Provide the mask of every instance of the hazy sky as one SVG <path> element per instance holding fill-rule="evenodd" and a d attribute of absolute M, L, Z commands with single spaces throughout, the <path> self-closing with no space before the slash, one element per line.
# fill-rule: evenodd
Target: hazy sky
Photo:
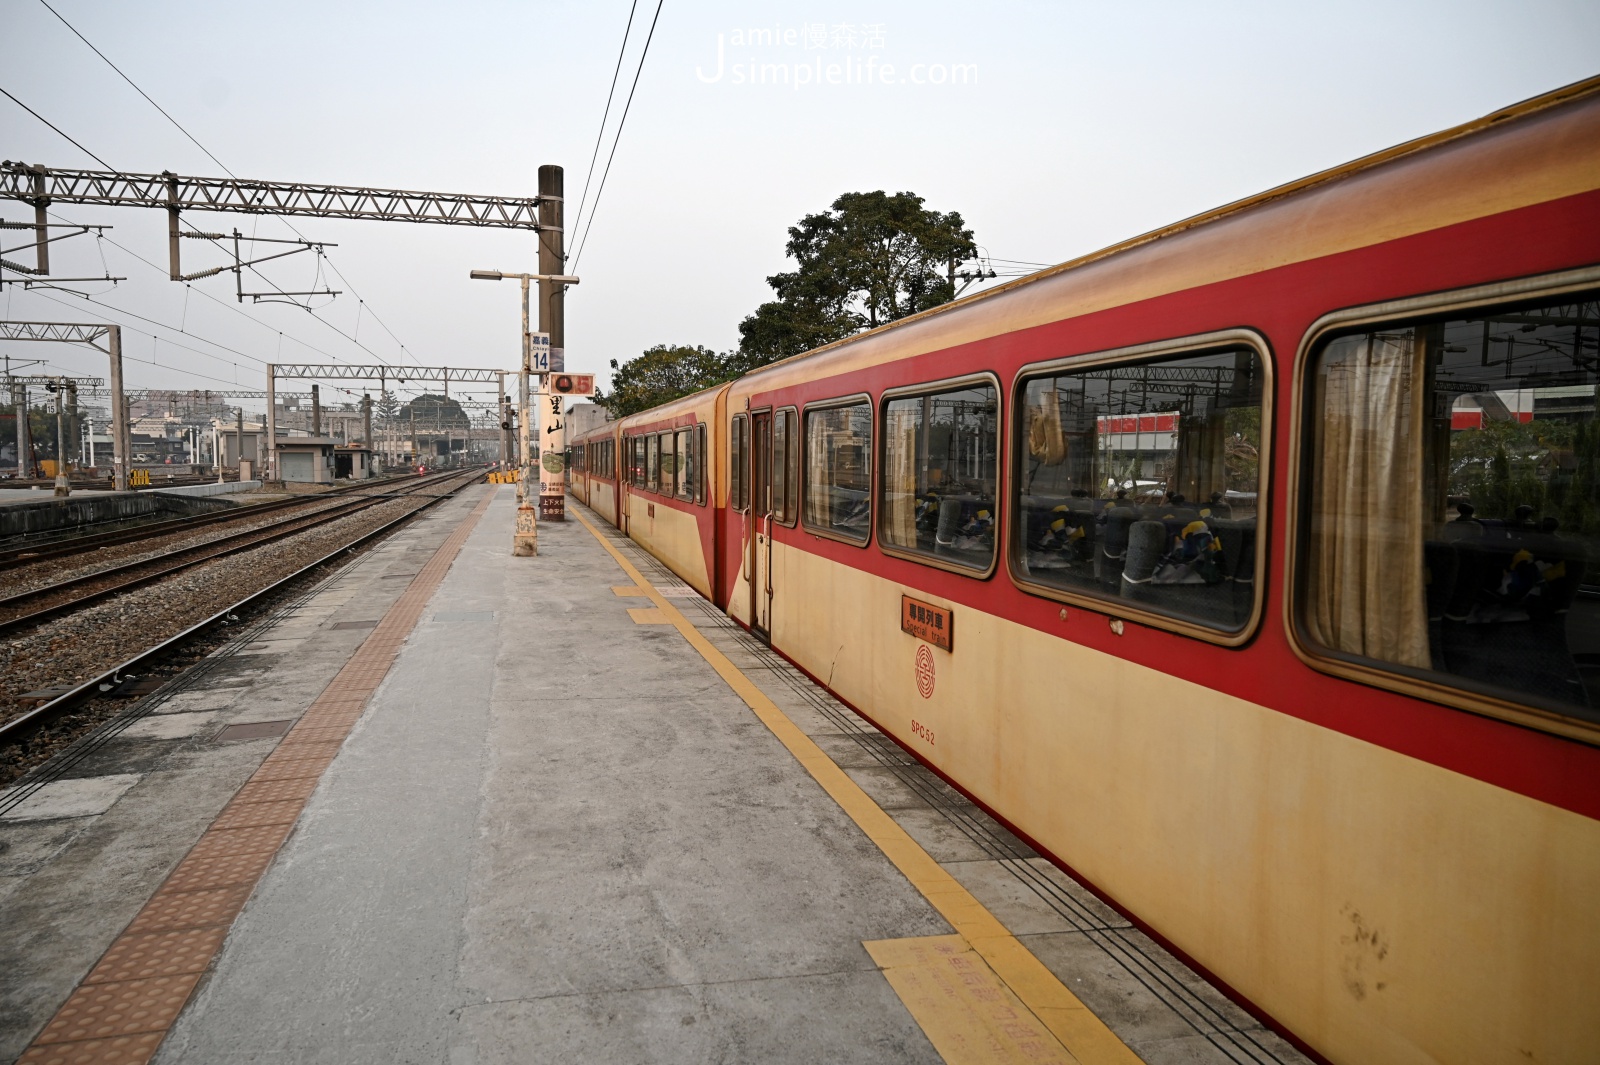
<path fill-rule="evenodd" d="M 597 371 L 659 342 L 733 347 L 740 319 L 770 295 L 764 277 L 784 268 L 785 228 L 849 190 L 914 190 L 933 208 L 959 211 L 994 258 L 1049 264 L 1596 73 L 1600 58 L 1600 5 L 1589 0 L 1285 3 L 664 2 L 619 148 L 568 298 L 568 369 Z M 56 9 L 235 173 L 244 178 L 531 196 L 540 163 L 565 166 L 569 229 L 573 224 L 630 6 L 623 0 L 570 3 L 114 3 L 50 0 Z M 159 266 L 87 237 L 54 246 L 56 275 L 126 274 L 121 285 L 74 285 L 108 307 L 6 285 L 0 308 L 5 318 L 123 321 L 130 386 L 200 388 L 225 380 L 261 387 L 265 361 L 391 362 L 513 368 L 519 355 L 517 287 L 467 280 L 471 268 L 536 269 L 532 235 L 396 223 L 295 220 L 306 236 L 339 244 L 329 254 L 347 293 L 317 309 L 235 303 L 231 273 L 186 286 L 166 280 L 164 211 L 59 207 L 62 218 L 114 224 L 107 237 Z M 36 0 L 0 0 L 0 85 L 119 170 L 220 176 L 219 168 Z M 7 99 L 0 97 L 0 157 L 62 167 L 99 165 Z M 13 342 L 0 351 L 86 374 L 104 372 L 94 352 Z M 614 127 L 656 4 L 640 0 L 610 122 Z M 290 235 L 282 220 L 188 213 L 198 228 Z M 284 289 L 311 288 L 316 264 L 303 255 L 269 270 Z M 221 264 L 203 242 L 185 241 L 186 270 Z M 31 218 L 31 209 L 13 201 L 0 217 Z"/>

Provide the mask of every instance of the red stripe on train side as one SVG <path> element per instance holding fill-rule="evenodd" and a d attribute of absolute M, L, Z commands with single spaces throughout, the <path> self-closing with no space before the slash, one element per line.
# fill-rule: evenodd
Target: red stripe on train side
<path fill-rule="evenodd" d="M 1007 392 L 1023 364 L 1235 327 L 1252 327 L 1270 339 L 1275 366 L 1274 449 L 1268 511 L 1266 603 L 1257 637 L 1242 649 L 1226 649 L 1131 622 L 1120 637 L 1111 634 L 1104 613 L 1074 608 L 1062 623 L 1059 603 L 1023 593 L 999 570 L 987 580 L 968 578 L 809 534 L 803 528 L 773 528 L 776 540 L 846 565 L 1079 643 L 1592 818 L 1600 819 L 1600 748 L 1330 676 L 1308 668 L 1292 651 L 1282 624 L 1289 406 L 1295 391 L 1290 376 L 1296 350 L 1311 323 L 1332 310 L 1593 264 L 1600 244 L 1600 192 L 1591 192 L 1172 294 L 752 397 L 751 406 L 802 404 L 867 391 L 878 401 L 886 388 L 989 370 L 997 371 Z M 730 590 L 739 570 L 739 516 L 730 513 L 719 558 Z M 1008 438 L 1012 430 L 1007 409 L 1001 424 Z M 1008 539 L 1003 523 L 996 542 Z"/>

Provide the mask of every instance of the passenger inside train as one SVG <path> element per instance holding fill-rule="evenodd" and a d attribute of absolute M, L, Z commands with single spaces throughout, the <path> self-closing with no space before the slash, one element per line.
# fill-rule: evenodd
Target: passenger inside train
<path fill-rule="evenodd" d="M 1154 360 L 1061 367 L 1027 379 L 1018 420 L 1018 578 L 1028 584 L 1121 600 L 1145 609 L 1228 632 L 1244 629 L 1254 609 L 1256 502 L 1260 492 L 1263 372 L 1260 357 L 1251 346 L 1236 346 L 1197 354 L 1188 352 Z"/>
<path fill-rule="evenodd" d="M 1557 705 L 1564 713 L 1600 720 L 1600 590 L 1593 579 L 1600 545 L 1600 425 L 1596 425 L 1596 397 L 1600 387 L 1600 302 L 1592 294 L 1443 320 L 1400 321 L 1346 332 L 1324 341 L 1315 352 L 1306 513 L 1310 537 L 1301 566 L 1310 604 L 1300 622 L 1306 635 L 1336 655 L 1375 661 L 1438 683 Z"/>

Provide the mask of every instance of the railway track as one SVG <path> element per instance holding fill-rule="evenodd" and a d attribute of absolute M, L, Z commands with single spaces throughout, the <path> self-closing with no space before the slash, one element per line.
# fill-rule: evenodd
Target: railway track
<path fill-rule="evenodd" d="M 126 575 L 104 570 L 77 587 L 66 587 L 61 599 L 13 597 L 0 601 L 12 610 L 0 623 L 0 722 L 0 748 L 24 744 L 39 727 L 104 696 L 138 671 L 145 673 L 167 658 L 276 596 L 302 578 L 364 544 L 390 532 L 484 476 L 480 469 L 416 481 L 405 489 L 343 502 L 331 512 L 292 516 L 272 526 L 190 548 L 134 564 Z M 108 711 L 59 741 L 68 742 L 116 711 Z"/>
<path fill-rule="evenodd" d="M 439 483 L 431 480 L 412 483 L 390 492 L 345 498 L 309 514 L 295 514 L 267 524 L 192 545 L 182 545 L 164 552 L 0 598 L 0 637 L 132 589 L 156 582 L 191 567 L 272 543 L 397 498 L 422 492 Z"/>
<path fill-rule="evenodd" d="M 296 507 L 310 507 L 334 497 L 366 493 L 392 485 L 426 483 L 427 479 L 401 476 L 338 487 L 329 492 L 252 504 L 207 514 L 188 516 L 124 527 L 100 533 L 74 534 L 0 545 L 0 570 L 30 565 L 44 560 L 61 558 L 160 536 L 246 520 L 259 515 Z"/>

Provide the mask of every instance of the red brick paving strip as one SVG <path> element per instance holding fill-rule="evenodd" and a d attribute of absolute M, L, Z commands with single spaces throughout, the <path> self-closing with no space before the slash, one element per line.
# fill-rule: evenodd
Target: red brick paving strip
<path fill-rule="evenodd" d="M 153 1057 L 205 971 L 211 965 L 231 925 L 298 818 L 308 797 L 380 682 L 470 533 L 495 496 L 491 491 L 450 534 L 339 673 L 230 802 L 18 1060 L 19 1065 L 143 1065 Z"/>

